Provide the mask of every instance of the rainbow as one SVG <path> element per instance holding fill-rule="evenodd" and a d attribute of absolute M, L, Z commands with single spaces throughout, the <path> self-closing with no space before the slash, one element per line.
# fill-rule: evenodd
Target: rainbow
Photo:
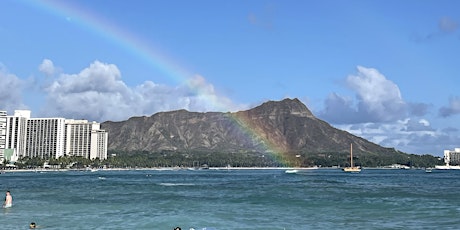
<path fill-rule="evenodd" d="M 297 160 L 293 158 L 294 156 L 289 154 L 283 149 L 282 144 L 274 141 L 256 124 L 243 114 L 233 113 L 231 116 L 234 121 L 238 124 L 241 129 L 246 135 L 252 139 L 257 141 L 263 143 L 263 148 L 258 151 L 269 153 L 267 155 L 277 162 L 282 166 L 288 167 L 299 166 L 299 165 L 295 163 Z"/>
<path fill-rule="evenodd" d="M 193 76 L 187 70 L 180 67 L 184 65 L 175 64 L 178 61 L 174 61 L 166 55 L 158 48 L 152 45 L 152 41 L 147 41 L 141 37 L 122 28 L 94 12 L 77 4 L 78 2 L 45 0 L 41 1 L 23 1 L 29 5 L 63 20 L 66 20 L 95 34 L 125 50 L 134 56 L 138 57 L 141 60 L 146 61 L 154 68 L 178 82 L 182 82 L 186 76 Z"/>
<path fill-rule="evenodd" d="M 78 2 L 45 0 L 41 1 L 24 1 L 24 3 L 33 7 L 39 10 L 63 19 L 71 21 L 81 27 L 113 43 L 140 59 L 149 63 L 152 67 L 177 83 L 185 85 L 198 95 L 204 94 L 197 85 L 194 79 L 194 74 L 182 67 L 186 65 L 180 63 L 162 52 L 162 50 L 152 44 L 152 41 L 148 41 L 126 29 L 120 27 L 99 15 L 77 4 Z M 290 161 L 285 160 L 289 158 L 283 150 L 279 149 L 277 143 L 271 143 L 262 133 L 258 132 L 258 128 L 245 121 L 235 116 L 231 116 L 235 122 L 239 124 L 242 130 L 248 137 L 260 139 L 265 146 L 264 152 L 284 166 L 290 167 Z M 207 100 L 214 108 L 218 108 L 224 111 L 229 110 L 221 101 L 220 103 L 217 97 L 211 97 L 207 95 Z"/>

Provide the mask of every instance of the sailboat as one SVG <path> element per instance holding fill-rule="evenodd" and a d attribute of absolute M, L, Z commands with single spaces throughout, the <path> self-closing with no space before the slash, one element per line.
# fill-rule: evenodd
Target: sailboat
<path fill-rule="evenodd" d="M 361 170 L 361 168 L 359 167 L 355 167 L 353 164 L 352 146 L 352 145 L 351 143 L 350 146 L 350 167 L 344 167 L 342 170 L 346 172 L 360 172 Z"/>

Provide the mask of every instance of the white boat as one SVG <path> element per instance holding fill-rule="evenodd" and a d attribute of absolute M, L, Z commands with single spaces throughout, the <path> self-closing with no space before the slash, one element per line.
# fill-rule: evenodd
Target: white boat
<path fill-rule="evenodd" d="M 345 172 L 355 172 L 357 173 L 361 171 L 361 168 L 359 167 L 354 166 L 353 161 L 352 148 L 352 144 L 350 144 L 350 167 L 345 167 L 341 169 Z"/>
<path fill-rule="evenodd" d="M 426 168 L 425 171 L 427 173 L 431 173 L 432 172 L 432 168 Z"/>
<path fill-rule="evenodd" d="M 391 165 L 382 167 L 385 169 L 410 169 L 410 167 L 406 165 L 397 164 L 393 164 Z"/>

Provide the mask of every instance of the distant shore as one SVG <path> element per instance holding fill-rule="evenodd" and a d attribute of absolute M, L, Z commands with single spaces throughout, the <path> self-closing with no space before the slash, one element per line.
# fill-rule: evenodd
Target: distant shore
<path fill-rule="evenodd" d="M 294 170 L 292 169 L 301 170 L 308 170 L 335 169 L 339 170 L 342 167 L 334 167 L 211 167 L 207 168 L 177 167 L 166 167 L 144 168 L 91 168 L 69 169 L 40 168 L 32 169 L 8 169 L 0 170 L 1 173 L 16 172 L 55 172 L 78 171 L 85 171 L 89 172 L 104 171 L 134 171 L 139 170 L 149 171 L 147 170 L 156 171 L 169 171 L 188 170 L 193 171 L 222 170 Z M 368 170 L 382 169 L 389 170 L 404 170 L 423 169 L 421 168 L 402 169 L 398 168 L 377 167 L 364 167 L 361 169 Z"/>
<path fill-rule="evenodd" d="M 291 169 L 312 170 L 317 168 L 305 167 L 210 167 L 206 169 L 202 168 L 170 167 L 158 167 L 156 168 L 91 168 L 69 169 L 50 169 L 46 168 L 28 169 L 5 169 L 0 172 L 54 172 L 77 171 L 86 171 L 90 172 L 101 171 L 129 171 L 142 170 L 163 171 L 186 170 L 194 171 L 194 170 L 198 171 L 215 170 L 287 170 Z"/>

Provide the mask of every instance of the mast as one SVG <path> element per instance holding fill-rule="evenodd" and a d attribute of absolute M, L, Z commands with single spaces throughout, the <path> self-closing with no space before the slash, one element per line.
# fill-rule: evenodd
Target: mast
<path fill-rule="evenodd" d="M 353 167 L 354 167 L 353 164 L 352 147 L 352 142 L 350 145 L 350 166 Z"/>

